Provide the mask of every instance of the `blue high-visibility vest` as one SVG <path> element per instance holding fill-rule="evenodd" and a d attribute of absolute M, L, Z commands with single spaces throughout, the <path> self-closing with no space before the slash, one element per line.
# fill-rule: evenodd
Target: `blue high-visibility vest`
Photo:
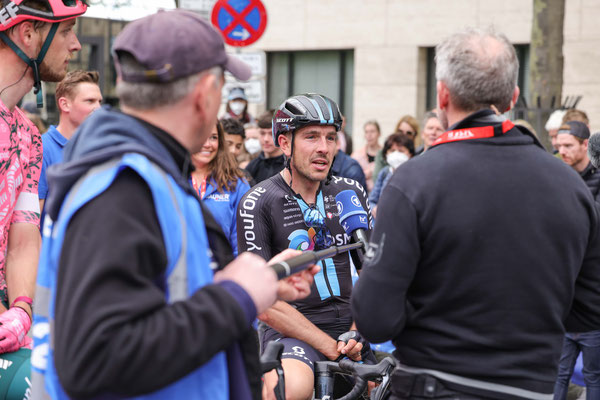
<path fill-rule="evenodd" d="M 198 289 L 212 282 L 213 276 L 211 266 L 210 250 L 201 209 L 197 199 L 178 185 L 173 178 L 141 154 L 129 153 L 92 168 L 73 186 L 65 198 L 56 222 L 50 221 L 48 216 L 44 224 L 43 241 L 38 272 L 33 326 L 34 348 L 32 355 L 32 379 L 33 399 L 69 399 L 60 385 L 54 363 L 52 338 L 55 310 L 55 297 L 57 274 L 62 246 L 68 224 L 75 213 L 87 203 L 102 193 L 114 182 L 120 171 L 130 167 L 145 180 L 152 192 L 159 223 L 163 234 L 168 262 L 166 271 L 165 296 L 169 303 L 186 299 Z M 221 351 L 209 361 L 180 380 L 158 391 L 135 398 L 142 399 L 214 399 L 225 400 L 229 398 L 227 364 L 225 353 Z"/>

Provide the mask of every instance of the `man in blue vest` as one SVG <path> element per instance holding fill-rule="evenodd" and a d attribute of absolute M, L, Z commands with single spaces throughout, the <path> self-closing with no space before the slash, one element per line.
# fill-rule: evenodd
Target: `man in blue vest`
<path fill-rule="evenodd" d="M 221 35 L 194 13 L 179 10 L 164 11 L 128 24 L 117 38 L 113 47 L 119 79 L 117 89 L 123 112 L 100 109 L 88 118 L 64 149 L 64 163 L 49 168 L 48 181 L 53 188 L 46 203 L 46 219 L 34 317 L 33 388 L 34 398 L 128 397 L 162 399 L 249 399 L 261 397 L 257 364 L 256 332 L 250 327 L 257 314 L 263 312 L 279 298 L 293 299 L 308 295 L 315 268 L 278 284 L 273 270 L 260 257 L 247 253 L 233 260 L 227 239 L 188 183 L 191 167 L 190 154 L 199 151 L 217 121 L 225 69 L 242 81 L 251 77 L 249 67 L 226 54 Z"/>

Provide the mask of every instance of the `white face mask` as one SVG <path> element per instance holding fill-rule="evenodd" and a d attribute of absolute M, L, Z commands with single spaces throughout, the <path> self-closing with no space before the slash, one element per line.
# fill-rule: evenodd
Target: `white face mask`
<path fill-rule="evenodd" d="M 249 138 L 244 142 L 244 146 L 248 152 L 248 153 L 253 154 L 259 152 L 261 149 L 261 147 L 259 139 L 253 138 Z"/>
<path fill-rule="evenodd" d="M 242 101 L 231 101 L 229 105 L 230 109 L 234 114 L 238 116 L 241 115 L 245 107 L 245 103 Z"/>
<path fill-rule="evenodd" d="M 393 151 L 386 156 L 386 160 L 388 164 L 389 165 L 390 165 L 392 169 L 395 169 L 402 164 L 408 160 L 409 158 L 407 155 L 399 151 Z"/>

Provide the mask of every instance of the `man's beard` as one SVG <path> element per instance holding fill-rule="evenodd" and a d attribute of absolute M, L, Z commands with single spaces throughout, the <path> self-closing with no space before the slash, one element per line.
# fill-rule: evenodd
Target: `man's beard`
<path fill-rule="evenodd" d="M 291 165 L 295 172 L 301 176 L 306 180 L 316 182 L 320 182 L 324 179 L 326 178 L 326 177 L 322 179 L 312 176 L 311 175 L 310 167 L 311 163 L 309 161 L 308 167 L 307 165 L 306 170 L 304 170 L 298 167 L 299 164 L 295 162 L 296 160 L 296 155 L 294 154 L 291 161 Z M 331 168 L 331 162 L 327 171 L 328 173 Z"/>
<path fill-rule="evenodd" d="M 67 68 L 57 71 L 53 71 L 47 64 L 44 59 L 39 67 L 40 79 L 46 82 L 59 82 L 63 80 L 67 72 Z"/>

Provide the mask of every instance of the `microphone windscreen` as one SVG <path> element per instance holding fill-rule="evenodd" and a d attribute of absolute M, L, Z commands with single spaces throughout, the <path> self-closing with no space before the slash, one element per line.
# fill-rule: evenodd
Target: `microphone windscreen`
<path fill-rule="evenodd" d="M 347 235 L 350 235 L 358 229 L 368 229 L 368 215 L 361 203 L 356 193 L 352 190 L 344 190 L 336 195 L 335 197 L 339 215 L 339 221 Z"/>
<path fill-rule="evenodd" d="M 590 136 L 588 143 L 588 155 L 591 162 L 594 167 L 600 168 L 600 131 Z"/>

